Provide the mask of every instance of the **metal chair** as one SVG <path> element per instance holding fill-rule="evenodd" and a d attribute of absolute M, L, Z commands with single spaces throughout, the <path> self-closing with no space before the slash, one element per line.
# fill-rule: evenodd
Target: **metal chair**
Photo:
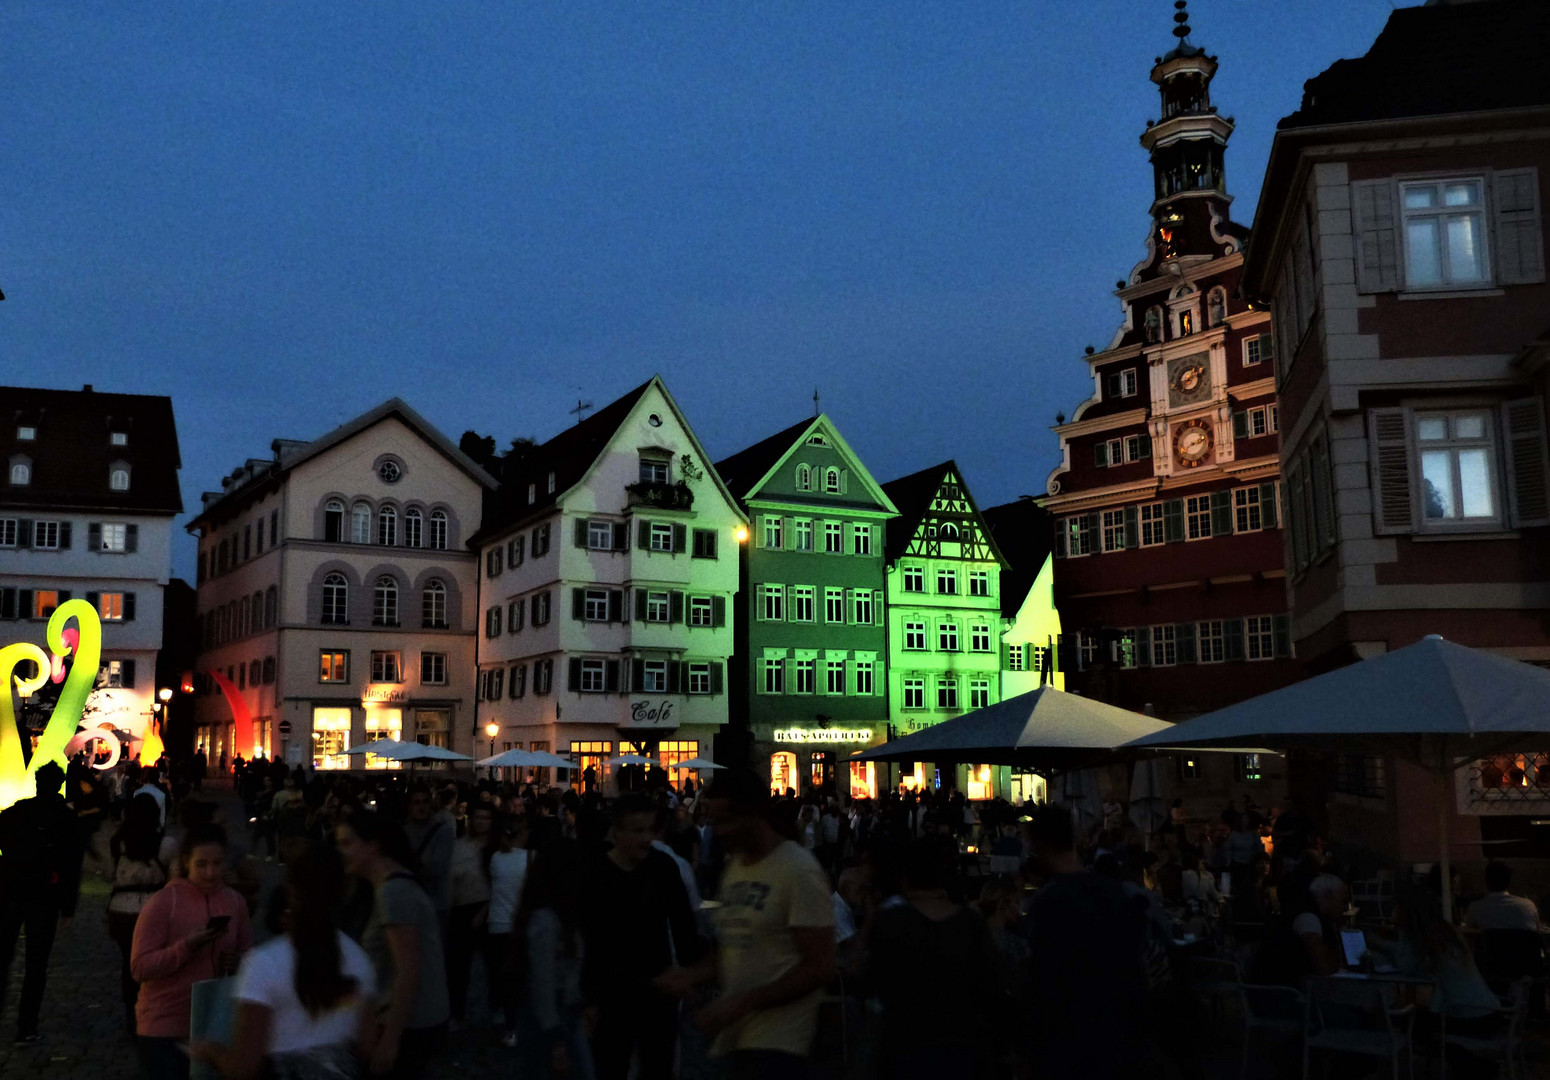
<path fill-rule="evenodd" d="M 1447 1034 L 1446 1017 L 1442 1018 L 1442 1049 L 1440 1074 L 1445 1078 L 1447 1074 L 1446 1047 L 1457 1047 L 1479 1058 L 1505 1066 L 1507 1080 L 1518 1080 L 1528 1075 L 1522 1033 L 1528 1011 L 1533 979 L 1526 977 L 1513 981 L 1506 1005 L 1500 1010 L 1508 1019 L 1508 1029 L 1499 1035 L 1488 1037 Z"/>
<path fill-rule="evenodd" d="M 1301 1035 L 1304 1027 L 1304 996 L 1291 987 L 1243 983 L 1238 965 L 1230 960 L 1195 957 L 1190 962 L 1191 985 L 1201 994 L 1223 1003 L 1232 1002 L 1243 1019 L 1243 1032 L 1239 1079 L 1247 1075 L 1250 1052 L 1256 1031 L 1268 1038 L 1290 1039 Z"/>
<path fill-rule="evenodd" d="M 1388 910 L 1393 901 L 1394 889 L 1394 873 L 1390 870 L 1379 870 L 1374 878 L 1352 883 L 1351 902 L 1359 908 L 1366 904 L 1372 907 L 1377 918 L 1385 922 L 1389 917 Z"/>
<path fill-rule="evenodd" d="M 1309 979 L 1304 1031 L 1303 1079 L 1309 1079 L 1314 1050 L 1390 1060 L 1393 1079 L 1399 1079 L 1401 1056 L 1406 1058 L 1410 1077 L 1415 1074 L 1412 1042 L 1414 1007 L 1391 1008 L 1386 987 L 1380 982 L 1365 979 L 1334 976 Z"/>

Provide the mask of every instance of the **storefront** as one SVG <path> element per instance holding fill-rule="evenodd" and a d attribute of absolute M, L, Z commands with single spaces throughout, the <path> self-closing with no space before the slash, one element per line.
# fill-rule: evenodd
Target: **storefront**
<path fill-rule="evenodd" d="M 848 760 L 856 751 L 882 743 L 886 738 L 886 723 L 863 724 L 855 723 L 823 725 L 809 722 L 773 725 L 755 724 L 755 760 L 765 762 L 772 793 L 781 794 L 791 789 L 800 795 L 825 794 L 855 798 L 876 798 L 886 780 L 885 767 L 873 763 Z"/>
<path fill-rule="evenodd" d="M 296 729 L 310 729 L 311 763 L 317 770 L 388 769 L 399 767 L 391 759 L 371 754 L 348 754 L 351 747 L 381 740 L 410 741 L 448 747 L 456 704 L 441 700 L 414 701 L 398 685 L 371 684 L 364 689 L 359 703 L 334 701 L 310 701 L 301 706 L 310 713 L 305 723 L 295 723 Z M 295 761 L 305 760 L 306 755 L 293 734 L 288 739 L 288 749 Z"/>

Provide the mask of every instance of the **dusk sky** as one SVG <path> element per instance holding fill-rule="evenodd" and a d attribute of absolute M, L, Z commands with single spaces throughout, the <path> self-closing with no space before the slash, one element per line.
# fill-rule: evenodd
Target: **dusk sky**
<path fill-rule="evenodd" d="M 718 459 L 810 413 L 813 391 L 880 481 L 954 456 L 982 506 L 1042 492 L 1058 446 L 1048 426 L 1091 393 L 1082 347 L 1107 345 L 1119 317 L 1112 289 L 1143 253 L 1152 180 L 1138 137 L 1159 103 L 1147 70 L 1171 44 L 1171 0 L 1085 0 L 1079 3 L 541 3 L 524 0 L 121 4 L 83 0 L 8 0 L 1 8 L 0 383 L 172 395 L 179 424 L 185 506 L 276 437 L 310 439 L 395 394 L 446 431 L 549 438 L 569 422 L 578 396 L 599 405 L 660 372 L 710 453 Z M 1303 82 L 1340 57 L 1365 53 L 1393 7 L 1388 0 L 1194 0 L 1192 40 L 1221 59 L 1212 100 L 1237 122 L 1226 169 L 1237 221 L 1250 223 L 1276 120 L 1298 107 Z M 173 569 L 192 577 L 193 542 L 182 538 Z"/>

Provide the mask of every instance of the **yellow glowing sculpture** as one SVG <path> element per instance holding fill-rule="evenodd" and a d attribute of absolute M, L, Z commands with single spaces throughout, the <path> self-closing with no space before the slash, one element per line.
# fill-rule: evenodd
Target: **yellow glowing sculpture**
<path fill-rule="evenodd" d="M 0 648 L 0 725 L 0 810 L 35 793 L 34 771 L 47 760 L 65 766 L 65 749 L 76 733 L 99 669 L 102 641 L 100 620 L 96 609 L 83 599 L 69 599 L 55 609 L 47 626 L 47 641 L 51 655 L 32 643 L 17 643 Z M 23 697 L 29 696 L 50 680 L 63 683 L 55 708 L 28 762 L 24 762 L 22 735 L 16 723 L 11 686 Z M 32 661 L 38 671 L 27 680 L 13 674 L 22 661 Z"/>

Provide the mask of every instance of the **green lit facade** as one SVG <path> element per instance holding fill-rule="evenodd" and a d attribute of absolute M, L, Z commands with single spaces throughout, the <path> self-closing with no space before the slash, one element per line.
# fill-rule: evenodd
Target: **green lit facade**
<path fill-rule="evenodd" d="M 772 786 L 858 795 L 875 793 L 877 769 L 846 764 L 849 753 L 887 738 L 888 702 L 885 545 L 888 522 L 897 514 L 893 504 L 824 415 L 793 426 L 717 464 L 717 470 L 747 512 L 750 532 L 744 547 L 737 605 L 734 701 L 744 702 L 754 767 L 770 772 Z"/>

